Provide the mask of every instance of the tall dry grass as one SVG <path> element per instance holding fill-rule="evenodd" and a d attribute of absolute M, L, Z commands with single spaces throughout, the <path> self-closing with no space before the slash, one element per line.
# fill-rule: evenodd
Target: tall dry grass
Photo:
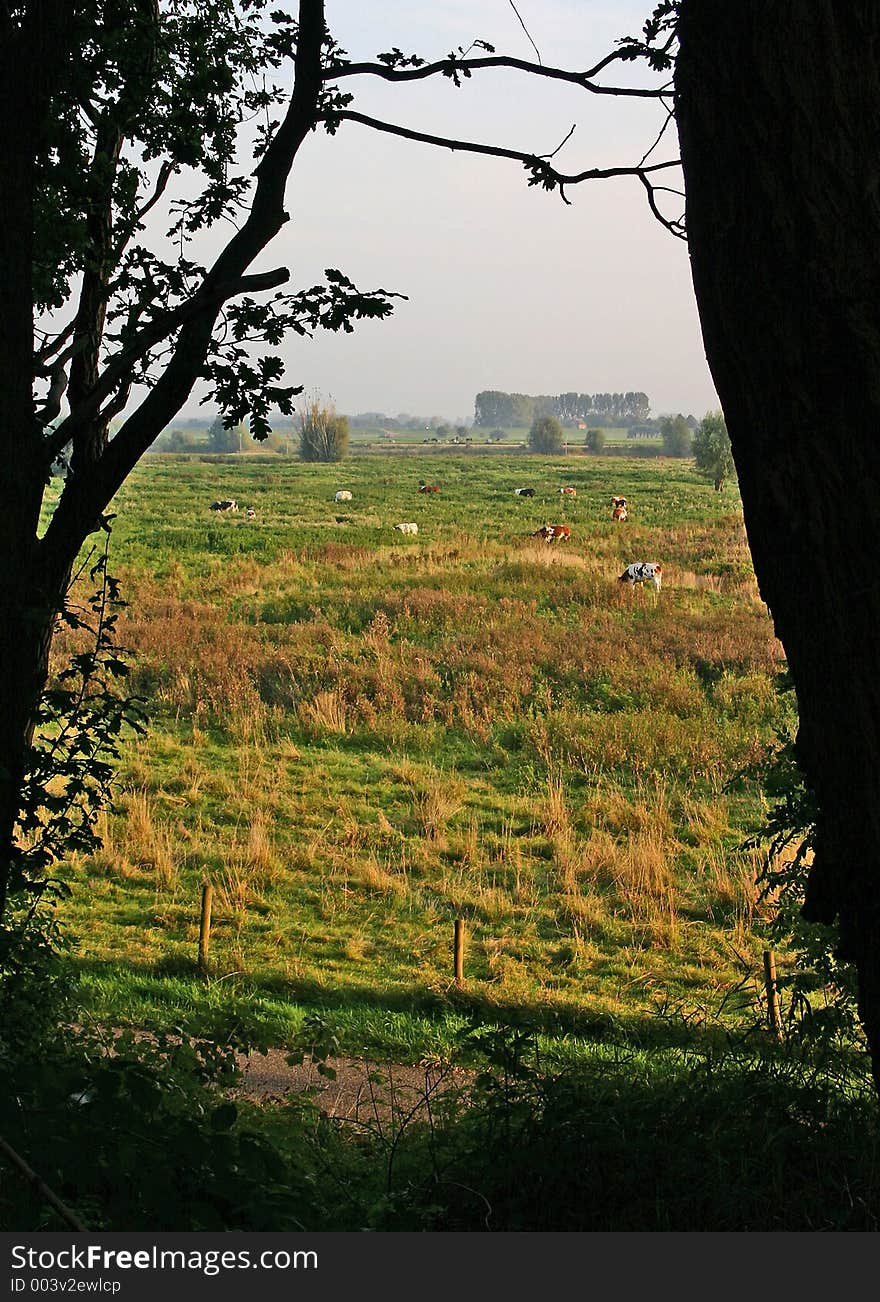
<path fill-rule="evenodd" d="M 125 877 L 147 874 L 157 890 L 167 890 L 177 883 L 179 874 L 180 838 L 166 821 L 157 814 L 154 803 L 144 788 L 122 791 L 115 816 L 102 812 L 97 827 L 103 846 L 92 859 L 103 871 Z"/>
<path fill-rule="evenodd" d="M 398 768 L 395 775 L 402 781 L 409 792 L 412 811 L 422 837 L 439 849 L 447 846 L 446 835 L 449 823 L 462 808 L 464 801 L 464 785 L 455 773 L 447 773 L 430 765 L 417 766 L 405 765 Z"/>
<path fill-rule="evenodd" d="M 344 735 L 348 729 L 347 718 L 349 713 L 341 691 L 333 689 L 320 691 L 310 700 L 304 701 L 300 704 L 298 713 L 301 722 L 309 734 L 316 738 L 326 734 Z"/>

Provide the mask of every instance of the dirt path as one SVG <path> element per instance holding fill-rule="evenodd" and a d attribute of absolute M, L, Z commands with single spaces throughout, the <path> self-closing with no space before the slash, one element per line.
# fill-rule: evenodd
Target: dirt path
<path fill-rule="evenodd" d="M 471 1073 L 446 1066 L 411 1066 L 344 1057 L 329 1058 L 326 1063 L 337 1073 L 333 1081 L 320 1074 L 311 1062 L 292 1067 L 286 1062 L 287 1050 L 272 1049 L 266 1055 L 254 1054 L 242 1059 L 244 1077 L 242 1083 L 232 1091 L 233 1095 L 260 1101 L 284 1101 L 288 1095 L 314 1089 L 316 1101 L 326 1114 L 359 1124 L 380 1124 L 392 1119 L 401 1120 L 425 1110 L 438 1095 L 452 1088 L 462 1088 L 471 1078 Z"/>

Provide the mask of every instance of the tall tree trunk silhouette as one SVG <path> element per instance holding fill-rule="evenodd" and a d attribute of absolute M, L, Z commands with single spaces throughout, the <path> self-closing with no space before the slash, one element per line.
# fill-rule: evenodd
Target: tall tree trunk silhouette
<path fill-rule="evenodd" d="M 789 661 L 800 710 L 798 757 L 821 806 L 816 849 L 803 911 L 806 918 L 827 923 L 839 917 L 842 954 L 858 967 L 860 1011 L 880 1089 L 880 585 L 880 311 L 880 5 L 862 0 L 773 0 L 681 0 L 675 93 L 687 195 L 687 229 L 694 283 L 707 355 L 730 432 L 757 579 Z"/>

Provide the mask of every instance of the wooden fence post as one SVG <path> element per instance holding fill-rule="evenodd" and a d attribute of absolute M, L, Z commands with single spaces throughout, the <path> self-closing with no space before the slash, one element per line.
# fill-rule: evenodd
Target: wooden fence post
<path fill-rule="evenodd" d="M 198 968 L 203 976 L 208 976 L 208 953 L 210 940 L 211 916 L 213 889 L 210 881 L 204 881 L 202 888 L 201 912 L 200 925 L 198 959 Z"/>
<path fill-rule="evenodd" d="M 454 930 L 454 973 L 456 985 L 461 986 L 463 982 L 464 925 L 463 919 L 459 917 L 455 919 Z"/>
<path fill-rule="evenodd" d="M 768 1027 L 778 1040 L 783 1039 L 783 1034 L 779 994 L 778 990 L 775 961 L 772 951 L 764 950 L 763 955 L 767 1007 Z"/>

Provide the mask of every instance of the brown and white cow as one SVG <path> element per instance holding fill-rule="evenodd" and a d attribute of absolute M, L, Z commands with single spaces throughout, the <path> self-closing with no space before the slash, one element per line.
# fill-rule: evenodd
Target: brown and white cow
<path fill-rule="evenodd" d="M 564 486 L 559 489 L 560 494 L 564 496 L 577 497 L 577 491 L 576 487 L 568 485 L 570 486 Z"/>
<path fill-rule="evenodd" d="M 570 540 L 571 534 L 571 527 L 567 525 L 544 525 L 538 529 L 530 536 L 540 538 L 549 543 L 565 541 Z"/>
<path fill-rule="evenodd" d="M 419 488 L 419 493 L 440 493 L 440 485 L 429 485 L 422 483 Z"/>
<path fill-rule="evenodd" d="M 612 496 L 612 503 L 613 507 L 612 516 L 612 521 L 626 521 L 628 517 L 627 505 L 625 497 L 616 496 Z"/>

